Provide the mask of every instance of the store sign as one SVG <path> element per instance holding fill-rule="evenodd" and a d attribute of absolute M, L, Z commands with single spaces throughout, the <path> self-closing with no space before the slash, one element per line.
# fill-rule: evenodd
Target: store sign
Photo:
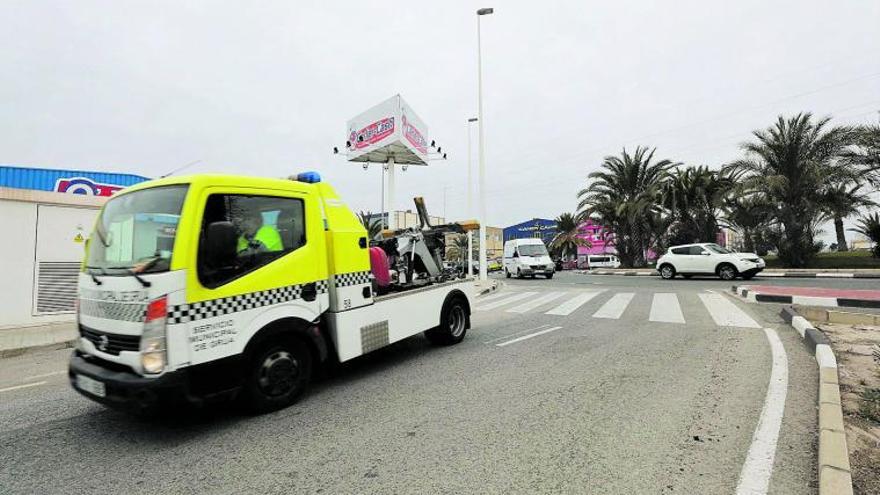
<path fill-rule="evenodd" d="M 404 135 L 408 142 L 421 153 L 426 155 L 427 151 L 427 142 L 425 138 L 416 126 L 414 126 L 411 122 L 407 120 L 405 114 L 402 118 L 404 131 Z"/>
<path fill-rule="evenodd" d="M 372 123 L 365 127 L 357 131 L 352 131 L 349 137 L 349 141 L 355 149 L 361 149 L 377 143 L 394 133 L 395 127 L 395 121 L 394 117 L 388 117 Z"/>
<path fill-rule="evenodd" d="M 75 194 L 94 196 L 110 196 L 125 186 L 110 184 L 103 184 L 95 182 L 88 178 L 82 177 L 74 177 L 72 178 L 60 178 L 56 180 L 54 191 L 62 193 Z"/>

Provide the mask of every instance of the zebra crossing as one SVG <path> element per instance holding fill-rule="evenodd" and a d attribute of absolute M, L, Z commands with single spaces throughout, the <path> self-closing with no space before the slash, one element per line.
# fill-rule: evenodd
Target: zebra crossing
<path fill-rule="evenodd" d="M 618 292 L 601 289 L 592 291 L 566 291 L 562 290 L 544 291 L 504 291 L 478 299 L 474 309 L 476 313 L 499 312 L 524 315 L 539 313 L 553 317 L 563 317 L 578 313 L 598 319 L 619 320 L 629 313 L 643 314 L 641 306 L 648 301 L 650 305 L 647 319 L 652 322 L 683 325 L 688 323 L 682 308 L 682 300 L 686 298 L 691 306 L 688 312 L 692 317 L 698 310 L 706 311 L 716 325 L 723 327 L 761 328 L 760 324 L 724 295 L 712 292 L 682 294 L 671 292 L 660 292 L 654 293 Z M 633 304 L 633 300 L 639 300 L 638 304 Z"/>

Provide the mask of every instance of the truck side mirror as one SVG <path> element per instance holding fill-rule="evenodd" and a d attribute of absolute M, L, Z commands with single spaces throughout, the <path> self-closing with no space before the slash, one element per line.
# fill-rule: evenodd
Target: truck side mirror
<path fill-rule="evenodd" d="M 217 221 L 209 224 L 206 233 L 204 251 L 208 265 L 214 268 L 219 268 L 231 265 L 235 260 L 237 256 L 237 233 L 233 223 L 226 221 Z"/>

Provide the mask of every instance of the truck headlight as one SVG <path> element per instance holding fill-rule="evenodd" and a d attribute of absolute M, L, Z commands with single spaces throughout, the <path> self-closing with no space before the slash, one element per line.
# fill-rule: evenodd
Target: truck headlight
<path fill-rule="evenodd" d="M 141 363 L 144 372 L 151 374 L 157 374 L 163 372 L 166 364 L 166 331 L 167 297 L 163 296 L 150 302 L 147 308 L 143 332 L 140 343 Z"/>

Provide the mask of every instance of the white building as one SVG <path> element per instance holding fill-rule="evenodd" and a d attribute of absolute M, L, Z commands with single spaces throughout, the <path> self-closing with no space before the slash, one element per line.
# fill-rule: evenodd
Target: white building
<path fill-rule="evenodd" d="M 99 209 L 111 194 L 122 187 L 146 180 L 142 177 L 121 174 L 35 169 L 0 166 L 0 225 L 4 234 L 4 242 L 0 243 L 0 269 L 4 280 L 0 287 L 0 329 L 14 327 L 37 326 L 74 320 L 77 279 L 84 253 L 85 241 L 93 226 Z"/>

